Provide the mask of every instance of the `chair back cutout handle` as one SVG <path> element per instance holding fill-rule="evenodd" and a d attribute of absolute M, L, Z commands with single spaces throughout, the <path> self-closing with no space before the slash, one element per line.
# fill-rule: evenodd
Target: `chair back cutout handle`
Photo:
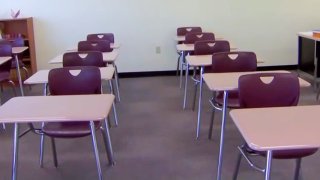
<path fill-rule="evenodd" d="M 202 38 L 203 34 L 199 34 L 201 35 L 197 35 L 196 34 L 197 38 Z"/>
<path fill-rule="evenodd" d="M 216 43 L 208 43 L 206 44 L 210 47 L 214 47 Z"/>
<path fill-rule="evenodd" d="M 69 70 L 69 72 L 72 76 L 76 77 L 77 76 L 81 73 L 81 70 Z"/>
<path fill-rule="evenodd" d="M 96 36 L 100 39 L 101 39 L 105 36 L 102 34 L 101 34 Z"/>
<path fill-rule="evenodd" d="M 270 84 L 274 79 L 274 77 L 273 76 L 270 76 L 266 77 L 260 77 L 260 80 L 265 84 Z"/>
<path fill-rule="evenodd" d="M 77 55 L 79 56 L 79 57 L 83 59 L 84 59 L 89 55 L 86 53 L 82 53 Z"/>
<path fill-rule="evenodd" d="M 228 57 L 232 60 L 236 60 L 238 58 L 238 54 L 229 54 Z"/>

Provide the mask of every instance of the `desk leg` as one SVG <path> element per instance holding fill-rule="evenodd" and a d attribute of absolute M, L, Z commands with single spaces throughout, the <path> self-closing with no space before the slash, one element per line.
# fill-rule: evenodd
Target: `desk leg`
<path fill-rule="evenodd" d="M 18 75 L 19 84 L 20 88 L 21 96 L 24 96 L 23 86 L 21 76 L 20 69 L 19 65 L 18 54 L 15 54 L 16 67 Z"/>
<path fill-rule="evenodd" d="M 318 87 L 317 86 L 317 77 L 318 71 L 317 73 L 318 69 L 318 64 L 317 49 L 317 41 L 313 41 L 315 42 L 314 49 L 314 81 L 313 79 L 314 83 L 313 86 L 315 91 L 316 91 Z"/>
<path fill-rule="evenodd" d="M 224 91 L 223 107 L 222 112 L 223 110 L 221 128 L 220 141 L 219 154 L 218 165 L 217 176 L 217 180 L 221 180 L 222 168 L 223 158 L 223 154 L 224 138 L 225 123 L 227 114 L 227 105 L 228 95 L 228 91 Z"/>
<path fill-rule="evenodd" d="M 103 133 L 103 137 L 106 148 L 108 158 L 109 162 L 109 164 L 113 166 L 115 163 L 113 156 L 113 153 L 111 141 L 109 130 L 108 124 L 108 120 L 109 119 L 105 118 L 105 123 L 104 121 L 105 128 L 104 126 L 105 132 Z"/>
<path fill-rule="evenodd" d="M 198 110 L 197 125 L 196 135 L 196 139 L 200 138 L 199 137 L 200 132 L 201 116 L 201 108 L 202 98 L 202 94 L 203 78 L 203 72 L 204 70 L 203 65 L 200 70 L 200 83 L 199 87 L 200 85 L 199 95 Z"/>
<path fill-rule="evenodd" d="M 117 67 L 114 62 L 113 64 L 112 64 L 115 69 L 114 75 L 115 77 L 116 88 L 118 101 L 120 102 L 120 98 L 119 83 L 119 78 L 118 74 Z"/>
<path fill-rule="evenodd" d="M 180 60 L 180 87 L 179 85 L 180 89 L 182 87 L 183 75 L 183 65 L 184 61 L 185 53 L 184 51 L 181 51 L 181 57 L 179 57 L 183 59 Z"/>
<path fill-rule="evenodd" d="M 272 157 L 272 153 L 274 153 L 270 150 L 268 150 L 267 153 L 267 160 L 265 174 L 265 180 L 270 180 L 271 174 Z"/>
<path fill-rule="evenodd" d="M 12 171 L 12 180 L 16 180 L 17 178 L 18 159 L 18 155 L 19 141 L 18 143 L 19 139 L 19 125 L 20 124 L 16 123 L 14 125 L 14 135 L 13 150 Z"/>
<path fill-rule="evenodd" d="M 189 65 L 187 62 L 186 70 L 185 81 L 184 90 L 184 94 L 183 107 L 184 111 L 186 107 L 187 95 L 187 88 L 188 84 L 187 86 L 188 82 L 189 69 Z"/>
<path fill-rule="evenodd" d="M 95 128 L 94 121 L 90 121 L 90 125 L 91 129 L 92 140 L 95 156 L 97 168 L 98 172 L 99 180 L 102 180 L 103 178 L 102 174 L 100 161 L 99 154 L 97 146 L 95 131 Z"/>

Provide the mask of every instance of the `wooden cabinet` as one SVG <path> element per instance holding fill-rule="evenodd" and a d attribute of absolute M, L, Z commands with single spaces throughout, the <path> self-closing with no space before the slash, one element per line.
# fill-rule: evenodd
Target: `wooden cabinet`
<path fill-rule="evenodd" d="M 298 65 L 299 73 L 304 76 L 312 79 L 314 86 L 316 88 L 316 84 L 320 82 L 320 64 L 318 61 L 320 57 L 320 38 L 313 36 L 313 32 L 309 31 L 310 32 L 302 32 L 298 33 Z"/>
<path fill-rule="evenodd" d="M 33 74 L 37 71 L 36 58 L 36 54 L 34 36 L 33 24 L 33 20 L 32 16 L 27 18 L 6 19 L 0 19 L 0 27 L 2 34 L 2 38 L 10 40 L 20 36 L 24 38 L 25 40 L 25 44 L 30 48 L 24 54 L 23 61 L 31 70 Z"/>

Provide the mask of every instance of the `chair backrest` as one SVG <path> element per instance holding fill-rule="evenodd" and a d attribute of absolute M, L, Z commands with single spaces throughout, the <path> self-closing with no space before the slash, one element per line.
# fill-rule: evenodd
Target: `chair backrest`
<path fill-rule="evenodd" d="M 63 54 L 63 67 L 78 66 L 89 66 L 104 67 L 105 65 L 105 63 L 103 61 L 103 57 L 102 52 L 96 51 L 81 51 L 79 52 L 70 52 Z"/>
<path fill-rule="evenodd" d="M 11 47 L 10 43 L 0 43 L 0 57 L 8 56 L 8 57 L 12 57 L 12 49 L 12 45 Z M 10 60 L 0 65 L 0 72 L 7 72 L 8 76 L 9 79 L 9 77 L 12 63 L 12 59 Z"/>
<path fill-rule="evenodd" d="M 53 69 L 49 71 L 48 79 L 48 83 L 51 95 L 74 95 L 79 94 L 77 95 L 86 94 L 101 94 L 101 78 L 100 71 L 98 67 L 88 66 L 84 66 L 80 67 L 69 67 Z"/>
<path fill-rule="evenodd" d="M 19 38 L 15 38 L 11 43 L 13 48 L 14 47 L 21 47 L 25 46 L 25 42 L 23 38 L 21 37 L 17 37 Z"/>
<path fill-rule="evenodd" d="M 213 33 L 205 32 L 201 32 L 203 33 L 188 33 L 186 34 L 184 43 L 187 44 L 193 44 L 197 41 L 214 40 L 215 40 L 215 37 Z"/>
<path fill-rule="evenodd" d="M 212 65 L 207 67 L 206 66 L 204 72 L 209 73 L 214 73 L 233 72 L 241 72 L 252 71 L 256 71 L 257 65 L 257 59 L 255 53 L 251 52 L 221 52 L 219 53 L 214 53 L 212 56 Z"/>
<path fill-rule="evenodd" d="M 184 36 L 188 33 L 200 33 L 202 32 L 202 28 L 200 27 L 180 27 L 178 28 L 177 29 L 177 36 Z"/>
<path fill-rule="evenodd" d="M 207 55 L 220 52 L 230 52 L 230 45 L 228 41 L 223 40 L 215 41 L 208 40 L 206 41 L 199 41 L 195 42 L 194 50 L 194 54 L 197 55 Z"/>
<path fill-rule="evenodd" d="M 110 42 L 110 43 L 114 43 L 114 34 L 112 33 L 100 33 L 96 34 L 88 34 L 87 36 L 87 40 L 91 41 L 102 40 L 106 40 Z"/>
<path fill-rule="evenodd" d="M 245 108 L 275 107 L 288 106 L 294 106 L 298 104 L 299 99 L 300 89 L 299 80 L 297 75 L 292 73 L 260 73 L 256 74 L 252 74 L 244 75 L 239 78 L 239 97 L 240 107 Z"/>
<path fill-rule="evenodd" d="M 113 50 L 110 46 L 110 41 L 104 40 L 100 40 L 98 41 L 80 41 L 78 44 L 78 51 L 94 51 L 107 52 L 111 52 Z"/>

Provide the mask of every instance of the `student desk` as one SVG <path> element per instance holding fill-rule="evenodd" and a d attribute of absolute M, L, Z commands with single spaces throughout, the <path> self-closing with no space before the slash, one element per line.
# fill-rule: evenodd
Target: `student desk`
<path fill-rule="evenodd" d="M 312 30 L 308 32 L 299 32 L 298 35 L 298 65 L 299 73 L 301 73 L 306 76 L 312 79 L 314 84 L 313 84 L 315 89 L 316 88 L 318 81 L 319 83 L 320 77 L 320 65 L 318 59 L 319 61 L 320 43 L 320 38 L 315 37 L 314 38 Z"/>
<path fill-rule="evenodd" d="M 18 55 L 22 53 L 28 49 L 28 47 L 12 47 L 12 53 L 14 56 L 16 63 L 16 67 L 18 76 L 19 84 L 21 95 L 22 96 L 24 96 L 23 86 L 22 82 L 20 69 Z"/>
<path fill-rule="evenodd" d="M 180 63 L 180 89 L 182 86 L 182 82 L 183 66 L 183 61 L 184 63 L 186 59 L 185 59 L 187 55 L 186 53 L 191 52 L 195 51 L 194 50 L 194 46 L 196 45 L 192 44 L 177 44 L 176 47 L 177 51 L 181 53 L 182 62 L 181 60 Z M 230 47 L 230 50 L 235 50 L 238 48 L 234 47 Z"/>
<path fill-rule="evenodd" d="M 204 68 L 204 67 L 212 65 L 212 55 L 189 55 L 185 57 L 187 64 L 186 72 L 185 76 L 184 93 L 183 105 L 183 109 L 187 108 L 186 107 L 187 99 L 187 88 L 188 84 L 187 80 L 189 72 L 189 67 L 200 67 L 200 79 L 201 79 L 203 74 Z M 264 63 L 264 61 L 262 60 L 257 60 L 257 63 Z M 200 91 L 201 93 L 201 88 Z"/>
<path fill-rule="evenodd" d="M 174 41 L 180 42 L 185 41 L 185 36 L 175 36 L 174 39 Z M 222 40 L 225 38 L 219 37 L 215 37 L 215 40 Z"/>
<path fill-rule="evenodd" d="M 119 49 L 121 46 L 121 44 L 119 43 L 110 43 L 110 48 L 115 49 Z M 77 48 L 75 47 L 71 48 L 68 48 L 67 51 L 77 51 Z"/>
<path fill-rule="evenodd" d="M 238 86 L 238 80 L 241 75 L 249 74 L 262 73 L 290 73 L 287 71 L 253 71 L 251 72 L 243 72 L 221 73 L 209 73 L 203 74 L 203 79 L 207 85 L 210 91 L 223 91 L 224 96 L 223 97 L 222 117 L 221 126 L 220 142 L 219 155 L 218 165 L 217 180 L 221 180 L 221 172 L 223 156 L 224 133 L 226 117 L 227 106 L 228 92 L 232 90 L 237 90 Z M 200 81 L 200 87 L 199 104 L 198 109 L 197 132 L 197 139 L 199 136 L 200 130 L 201 116 L 201 112 L 202 90 L 202 78 Z M 306 87 L 310 86 L 310 84 L 304 80 L 300 78 L 299 79 L 300 87 Z"/>
<path fill-rule="evenodd" d="M 44 93 L 45 97 L 47 95 L 47 91 L 48 75 L 50 70 L 40 70 L 24 81 L 24 84 L 30 84 L 28 85 L 37 84 L 44 84 Z M 108 80 L 109 82 L 110 90 L 112 94 L 113 91 L 112 83 L 111 81 L 116 68 L 113 67 L 101 67 L 100 70 L 101 76 L 101 80 Z M 118 126 L 118 119 L 115 105 L 113 102 L 113 110 L 115 125 Z M 74 71 L 74 72 L 79 70 L 71 70 L 71 72 Z"/>
<path fill-rule="evenodd" d="M 97 146 L 94 121 L 98 121 L 105 120 L 108 115 L 115 98 L 114 95 L 108 94 L 104 94 L 100 95 L 81 95 L 59 96 L 39 96 L 17 97 L 12 98 L 0 107 L 0 123 L 15 123 L 14 128 L 12 171 L 12 180 L 16 180 L 17 178 L 18 159 L 19 135 L 19 123 L 46 122 L 55 122 L 86 121 L 91 120 L 90 123 L 92 138 L 99 177 L 99 180 L 102 180 L 102 176 L 98 151 Z M 112 160 L 113 155 L 110 137 L 107 122 L 106 124 L 106 130 L 108 145 L 107 143 L 108 155 Z M 19 108 L 19 112 L 15 110 Z"/>
<path fill-rule="evenodd" d="M 119 54 L 119 50 L 114 50 L 110 52 L 103 52 L 102 55 L 103 53 L 103 58 L 104 62 L 109 63 L 114 63 L 116 60 Z M 62 63 L 63 59 L 63 54 L 61 54 L 57 56 L 49 61 L 49 64 L 55 64 Z"/>
<path fill-rule="evenodd" d="M 10 60 L 12 57 L 8 56 L 4 56 L 0 57 L 0 65 Z"/>
<path fill-rule="evenodd" d="M 119 50 L 117 49 L 112 50 L 114 51 L 108 52 L 103 52 L 103 59 L 105 63 L 109 63 L 116 68 L 115 62 L 118 56 L 119 52 Z M 57 56 L 49 61 L 49 64 L 55 64 L 62 63 L 63 61 L 63 54 L 61 54 Z M 117 97 L 120 103 L 120 94 L 119 89 L 118 74 L 117 69 L 115 69 L 115 74 L 114 72 L 115 78 L 117 94 Z"/>
<path fill-rule="evenodd" d="M 320 141 L 319 137 L 320 127 L 319 115 L 320 109 L 320 105 L 315 105 L 311 106 L 302 106 L 280 107 L 246 109 L 231 110 L 230 115 L 232 119 L 247 143 L 250 148 L 259 151 L 267 151 L 267 160 L 265 176 L 265 180 L 270 180 L 270 175 L 272 160 L 272 152 L 275 150 L 302 149 L 311 148 L 316 148 L 320 147 Z M 285 136 L 283 135 L 285 130 Z"/>

